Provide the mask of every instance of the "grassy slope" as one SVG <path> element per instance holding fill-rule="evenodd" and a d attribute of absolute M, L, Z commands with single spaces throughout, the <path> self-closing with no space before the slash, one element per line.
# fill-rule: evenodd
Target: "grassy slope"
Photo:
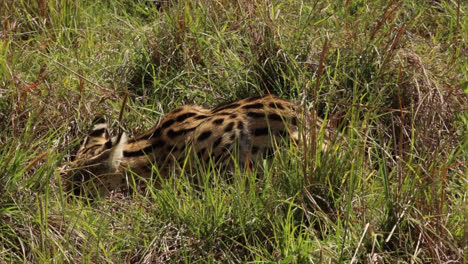
<path fill-rule="evenodd" d="M 6 1 L 0 3 L 2 30 L 0 34 L 0 263 L 21 262 L 72 262 L 77 259 L 83 263 L 173 261 L 215 261 L 350 262 L 354 256 L 356 262 L 393 263 L 397 261 L 424 263 L 467 262 L 468 212 L 466 201 L 468 187 L 466 163 L 468 142 L 463 140 L 468 124 L 466 105 L 468 70 L 468 6 L 465 1 L 346 1 L 243 1 L 179 1 L 158 11 L 150 4 L 140 4 L 136 1 L 34 1 Z M 131 97 L 121 125 L 135 133 L 143 132 L 163 114 L 176 106 L 189 103 L 210 106 L 247 96 L 271 92 L 318 108 L 318 115 L 331 119 L 347 136 L 347 147 L 336 141 L 326 153 L 291 148 L 278 155 L 261 180 L 255 180 L 255 174 L 235 174 L 234 184 L 226 183 L 221 172 L 210 170 L 197 173 L 206 178 L 203 192 L 196 191 L 183 176 L 167 180 L 162 190 L 147 189 L 145 194 L 120 195 L 91 204 L 63 195 L 58 167 L 68 159 L 95 115 L 105 113 L 117 120 L 126 89 Z"/>

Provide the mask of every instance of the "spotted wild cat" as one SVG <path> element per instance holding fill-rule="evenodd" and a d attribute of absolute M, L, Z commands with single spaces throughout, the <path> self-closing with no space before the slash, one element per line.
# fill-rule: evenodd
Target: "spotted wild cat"
<path fill-rule="evenodd" d="M 75 161 L 71 163 L 68 179 L 76 192 L 85 189 L 93 190 L 102 195 L 126 185 L 128 173 L 132 172 L 144 178 L 148 178 L 159 173 L 162 178 L 167 177 L 170 169 L 179 166 L 190 155 L 194 155 L 202 163 L 206 163 L 211 160 L 216 164 L 231 163 L 234 152 L 240 164 L 254 163 L 263 158 L 274 150 L 278 142 L 286 138 L 298 143 L 300 123 L 303 118 L 301 108 L 290 101 L 271 95 L 247 98 L 219 106 L 213 109 L 207 109 L 199 106 L 187 105 L 179 107 L 162 117 L 158 123 L 145 134 L 132 138 L 123 133 L 115 137 L 110 136 L 107 124 L 104 119 L 96 120 L 94 126 L 77 153 Z M 322 124 L 322 120 L 317 120 L 317 130 Z"/>

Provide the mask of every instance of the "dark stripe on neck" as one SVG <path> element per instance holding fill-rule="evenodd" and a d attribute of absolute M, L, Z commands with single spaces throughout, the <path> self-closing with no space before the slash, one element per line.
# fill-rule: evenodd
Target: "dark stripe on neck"
<path fill-rule="evenodd" d="M 176 137 L 184 135 L 195 130 L 198 127 L 192 127 L 194 128 L 183 129 L 176 131 L 172 129 L 169 130 L 167 134 L 168 137 L 172 139 L 176 138 Z"/>
<path fill-rule="evenodd" d="M 189 118 L 196 115 L 196 113 L 190 112 L 182 114 L 176 118 L 177 123 L 178 122 L 181 122 L 187 119 L 188 118 Z"/>

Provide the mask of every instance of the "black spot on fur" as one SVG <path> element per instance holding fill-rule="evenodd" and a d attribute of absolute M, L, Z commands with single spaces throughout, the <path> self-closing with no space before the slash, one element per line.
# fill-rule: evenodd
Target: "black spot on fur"
<path fill-rule="evenodd" d="M 255 136 L 261 136 L 268 135 L 269 131 L 268 127 L 264 127 L 266 128 L 258 128 L 253 130 L 254 137 Z"/>
<path fill-rule="evenodd" d="M 213 122 L 214 125 L 219 125 L 223 123 L 224 119 L 223 119 L 219 118 L 221 119 L 215 119 Z"/>
<path fill-rule="evenodd" d="M 194 119 L 199 120 L 200 120 L 204 119 L 208 117 L 207 115 L 199 115 L 195 117 L 194 118 Z"/>
<path fill-rule="evenodd" d="M 179 131 L 176 131 L 172 129 L 171 129 L 167 132 L 167 136 L 172 139 L 173 138 L 177 137 L 179 135 Z"/>
<path fill-rule="evenodd" d="M 248 112 L 247 115 L 248 117 L 257 118 L 261 118 L 265 117 L 265 114 L 264 113 L 254 112 Z"/>
<path fill-rule="evenodd" d="M 271 114 L 267 117 L 271 120 L 277 121 L 281 121 L 283 120 L 281 116 L 275 113 Z"/>
<path fill-rule="evenodd" d="M 202 133 L 201 133 L 198 138 L 199 141 L 201 141 L 205 140 L 211 136 L 212 132 L 210 131 L 206 131 Z"/>
<path fill-rule="evenodd" d="M 159 137 L 161 134 L 161 129 L 159 128 L 155 130 L 150 137 L 151 138 L 155 137 Z"/>
<path fill-rule="evenodd" d="M 196 115 L 196 113 L 190 112 L 186 113 L 185 113 L 177 117 L 176 120 L 177 122 L 181 122 L 187 119 L 188 118 L 189 118 Z"/>
<path fill-rule="evenodd" d="M 214 150 L 221 142 L 222 140 L 222 137 L 219 137 L 213 144 L 212 148 L 213 147 Z"/>
<path fill-rule="evenodd" d="M 257 154 L 259 150 L 259 147 L 255 146 L 253 146 L 251 151 L 253 155 Z"/>
<path fill-rule="evenodd" d="M 161 127 L 164 129 L 174 124 L 175 122 L 176 121 L 172 119 L 170 120 L 169 120 L 163 123 Z"/>
<path fill-rule="evenodd" d="M 162 140 L 157 140 L 153 143 L 152 144 L 153 148 L 160 148 L 164 146 L 165 144 L 166 143 Z"/>
<path fill-rule="evenodd" d="M 169 130 L 167 134 L 168 137 L 172 139 L 173 139 L 180 136 L 184 135 L 196 129 L 196 127 L 192 127 L 194 128 L 183 129 L 176 131 L 172 129 Z"/>
<path fill-rule="evenodd" d="M 264 105 L 261 103 L 255 103 L 253 104 L 245 105 L 241 108 L 246 109 L 259 109 L 264 108 Z"/>
<path fill-rule="evenodd" d="M 231 134 L 230 139 L 230 141 L 234 141 L 235 137 L 235 134 Z"/>
<path fill-rule="evenodd" d="M 224 132 L 228 132 L 232 131 L 232 130 L 234 126 L 234 122 L 231 122 L 225 127 Z"/>
<path fill-rule="evenodd" d="M 232 114 L 231 113 L 230 118 L 234 118 L 232 119 L 237 118 L 237 115 L 236 114 Z"/>
<path fill-rule="evenodd" d="M 294 116 L 291 120 L 292 125 L 297 126 L 298 122 L 297 118 L 295 117 Z"/>
<path fill-rule="evenodd" d="M 105 147 L 108 149 L 110 149 L 113 145 L 111 140 L 109 140 L 105 143 Z"/>
<path fill-rule="evenodd" d="M 283 105 L 279 103 L 276 103 L 272 102 L 268 105 L 272 108 L 284 110 L 285 109 Z"/>
<path fill-rule="evenodd" d="M 241 130 L 244 128 L 244 125 L 242 121 L 239 121 L 237 125 L 237 128 Z"/>

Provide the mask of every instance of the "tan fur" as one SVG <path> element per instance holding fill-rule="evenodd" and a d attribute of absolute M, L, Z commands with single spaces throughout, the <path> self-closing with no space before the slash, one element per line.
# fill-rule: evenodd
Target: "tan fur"
<path fill-rule="evenodd" d="M 203 163 L 212 160 L 217 163 L 229 163 L 233 155 L 237 154 L 240 164 L 257 161 L 276 148 L 277 144 L 285 137 L 297 142 L 299 138 L 299 129 L 302 118 L 298 107 L 291 102 L 271 95 L 259 97 L 252 97 L 219 106 L 211 110 L 198 106 L 184 106 L 177 108 L 166 115 L 148 132 L 134 138 L 127 139 L 125 133 L 116 140 L 110 140 L 106 124 L 102 123 L 97 123 L 77 154 L 76 161 L 71 164 L 73 177 L 71 177 L 72 184 L 80 189 L 90 189 L 102 195 L 127 184 L 127 176 L 129 171 L 147 179 L 157 171 L 163 178 L 167 176 L 169 170 L 174 168 L 177 163 L 182 163 L 187 158 L 194 160 L 187 155 L 196 155 L 197 159 Z M 320 127 L 322 121 L 318 120 L 317 126 Z"/>

